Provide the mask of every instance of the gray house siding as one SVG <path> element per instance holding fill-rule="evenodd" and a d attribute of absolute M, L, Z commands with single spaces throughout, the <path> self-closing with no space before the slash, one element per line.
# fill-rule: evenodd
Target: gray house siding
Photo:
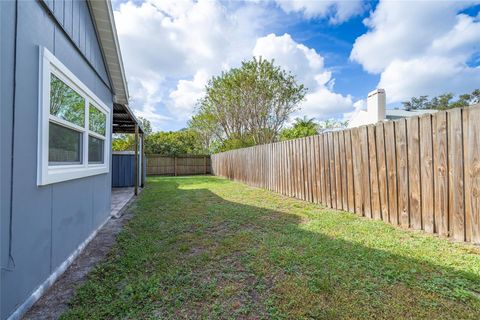
<path fill-rule="evenodd" d="M 0 48 L 0 59 L 1 63 L 0 82 L 0 140 L 1 144 L 0 153 L 0 215 L 0 246 L 1 257 L 0 264 L 3 269 L 8 267 L 8 222 L 7 218 L 9 213 L 10 203 L 11 149 L 12 124 L 13 74 L 13 45 L 14 23 L 13 19 L 15 6 L 13 2 L 2 2 L 0 9 L 0 37 L 1 41 Z"/>
<path fill-rule="evenodd" d="M 13 70 L 9 61 L 13 61 L 13 42 L 12 37 L 15 24 L 15 2 L 2 3 L 2 36 L 1 40 L 2 66 L 2 136 L 2 178 L 11 176 L 12 180 L 2 181 L 1 234 L 2 269 L 1 274 L 1 319 L 7 318 L 77 249 L 80 244 L 110 216 L 111 173 L 38 187 L 36 183 L 37 167 L 38 105 L 39 71 L 39 45 L 47 48 L 108 106 L 112 108 L 112 97 L 105 68 L 88 8 L 85 2 L 59 1 L 48 1 L 48 8 L 39 1 L 18 1 L 16 69 L 16 94 L 13 100 Z M 9 264 L 8 247 L 11 242 L 13 260 Z M 13 132 L 13 167 L 10 161 L 12 153 L 10 148 Z M 4 187 L 12 193 L 10 202 L 10 194 L 3 193 Z M 47 9 L 54 8 L 54 17 Z M 9 220 L 11 204 L 12 220 Z"/>
<path fill-rule="evenodd" d="M 99 77 L 107 84 L 109 84 L 109 80 L 100 48 L 97 44 L 97 39 L 91 16 L 88 9 L 88 5 L 85 1 L 63 0 L 51 0 L 47 1 L 43 1 L 54 16 L 63 29 L 68 35 L 70 40 L 75 43 L 75 44 L 82 53 L 83 57 L 90 63 L 98 74 Z"/>

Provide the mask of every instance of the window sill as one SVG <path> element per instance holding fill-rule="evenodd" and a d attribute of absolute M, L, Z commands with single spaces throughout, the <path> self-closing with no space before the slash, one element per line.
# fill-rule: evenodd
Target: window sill
<path fill-rule="evenodd" d="M 47 171 L 43 177 L 39 177 L 37 184 L 39 186 L 47 185 L 81 178 L 97 175 L 104 174 L 109 172 L 108 166 L 104 165 L 91 165 L 86 168 L 84 166 L 78 167 L 79 166 L 65 168 L 59 166 L 49 167 Z"/>

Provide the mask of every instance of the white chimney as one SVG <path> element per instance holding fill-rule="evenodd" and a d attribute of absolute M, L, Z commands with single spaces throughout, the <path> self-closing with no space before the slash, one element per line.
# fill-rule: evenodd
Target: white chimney
<path fill-rule="evenodd" d="M 385 89 L 376 89 L 368 94 L 367 103 L 367 110 L 369 121 L 372 123 L 376 123 L 385 119 L 386 98 Z"/>

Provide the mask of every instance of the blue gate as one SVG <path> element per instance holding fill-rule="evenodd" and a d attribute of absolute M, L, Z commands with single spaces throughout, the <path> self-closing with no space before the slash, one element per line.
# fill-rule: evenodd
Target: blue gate
<path fill-rule="evenodd" d="M 112 187 L 134 187 L 134 154 L 117 154 L 113 153 L 112 156 Z"/>

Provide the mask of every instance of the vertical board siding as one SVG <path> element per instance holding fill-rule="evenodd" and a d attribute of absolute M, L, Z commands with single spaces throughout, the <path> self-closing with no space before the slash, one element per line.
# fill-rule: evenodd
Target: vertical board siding
<path fill-rule="evenodd" d="M 104 82 L 108 84 L 109 80 L 105 66 L 100 46 L 98 44 L 97 34 L 94 27 L 93 21 L 90 15 L 90 11 L 86 1 L 60 0 L 53 0 L 49 1 L 43 0 L 52 13 L 56 20 L 71 40 L 78 48 L 86 59 L 95 70 Z"/>
<path fill-rule="evenodd" d="M 480 105 L 462 109 L 456 109 L 423 116 L 384 122 L 352 129 L 325 133 L 315 136 L 225 152 L 211 156 L 213 174 L 264 188 L 303 200 L 322 204 L 328 207 L 348 211 L 374 219 L 379 219 L 392 224 L 450 237 L 455 240 L 480 243 L 480 125 Z"/>

